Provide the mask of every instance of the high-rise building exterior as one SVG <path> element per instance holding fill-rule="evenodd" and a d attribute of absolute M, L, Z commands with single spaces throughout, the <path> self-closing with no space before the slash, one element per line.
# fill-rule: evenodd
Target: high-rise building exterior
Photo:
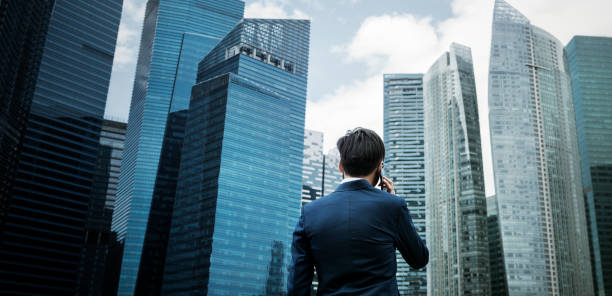
<path fill-rule="evenodd" d="M 27 1 L 17 0 L 2 0 L 0 4 L 0 43 L 0 94 L 0 230 L 3 225 L 11 197 L 11 189 L 17 168 L 23 134 L 26 126 L 37 77 L 48 25 L 54 2 L 50 0 Z"/>
<path fill-rule="evenodd" d="M 343 174 L 339 170 L 340 155 L 338 149 L 335 147 L 328 151 L 328 153 L 324 155 L 323 170 L 323 189 L 322 196 L 324 196 L 334 192 L 343 179 Z"/>
<path fill-rule="evenodd" d="M 587 220 L 595 291 L 597 295 L 612 294 L 612 218 L 612 161 L 612 37 L 575 36 L 566 47 L 569 70 L 573 92 L 573 101 L 575 110 L 578 145 L 581 161 L 583 194 L 587 211 Z"/>
<path fill-rule="evenodd" d="M 425 180 L 424 137 L 423 80 L 423 74 L 384 74 L 384 137 L 386 152 L 384 174 L 393 181 L 397 196 L 404 198 L 408 204 L 414 225 L 421 238 L 425 240 L 426 236 L 425 225 Z M 410 267 L 397 251 L 397 276 L 398 288 L 401 295 L 427 295 L 426 269 L 416 270 Z"/>
<path fill-rule="evenodd" d="M 119 176 L 126 130 L 126 123 L 105 119 L 102 123 L 96 169 L 94 175 L 92 195 L 89 201 L 89 206 L 85 230 L 84 246 L 81 252 L 80 272 L 77 283 L 78 295 L 98 295 L 112 282 L 105 278 L 105 271 L 109 250 L 115 243 L 116 236 L 111 233 L 111 227 L 112 215 Z"/>
<path fill-rule="evenodd" d="M 18 86 L 23 96 L 18 98 L 28 100 L 27 92 L 31 92 L 31 106 L 16 111 L 27 115 L 27 125 L 22 131 L 18 166 L 12 184 L 10 200 L 0 232 L 0 295 L 36 295 L 40 294 L 73 295 L 77 293 L 77 284 L 89 205 L 93 190 L 100 133 L 106 101 L 122 6 L 122 0 L 110 0 L 94 4 L 84 1 L 58 0 L 53 1 L 0 1 L 0 14 L 15 13 L 15 7 L 35 10 L 31 16 L 1 16 L 3 29 L 5 20 L 34 22 L 30 28 L 27 23 L 23 29 L 33 31 L 30 37 L 7 40 L 2 35 L 2 53 L 5 49 L 4 42 L 24 42 L 33 51 L 17 58 L 25 58 L 22 71 L 35 71 Z M 30 63 L 30 54 L 41 55 L 38 70 Z M 40 22 L 49 22 L 43 30 Z M 3 68 L 9 64 L 3 59 L 1 63 Z M 50 16 L 47 5 L 53 6 Z M 41 34 L 47 35 L 42 43 Z"/>
<path fill-rule="evenodd" d="M 428 295 L 489 295 L 490 291 L 486 208 L 478 110 L 471 51 L 468 47 L 453 43 L 449 52 L 444 53 L 430 68 L 423 79 L 424 89 L 425 168 L 426 220 L 427 243 L 430 249 L 430 262 L 427 268 Z"/>
<path fill-rule="evenodd" d="M 490 271 L 491 295 L 500 295 L 498 296 L 508 295 L 505 272 L 504 260 L 499 223 L 499 215 L 497 199 L 495 195 L 486 197 L 487 207 L 488 236 Z"/>
<path fill-rule="evenodd" d="M 574 112 L 568 67 L 563 45 L 556 38 L 540 28 L 533 26 L 527 18 L 503 0 L 496 0 L 494 9 L 489 77 L 489 115 L 493 166 L 504 260 L 509 295 L 593 295 L 589 246 L 586 223 Z"/>
<path fill-rule="evenodd" d="M 304 20 L 243 19 L 198 65 L 197 83 L 193 88 L 187 121 L 175 203 L 162 287 L 163 295 L 260 295 L 285 295 L 292 233 L 298 219 L 301 194 L 305 111 L 310 21 Z"/>
<path fill-rule="evenodd" d="M 304 145 L 302 175 L 302 205 L 310 202 L 322 196 L 323 186 L 324 157 L 323 150 L 323 133 L 321 132 L 305 129 L 304 136 Z"/>
<path fill-rule="evenodd" d="M 113 218 L 112 227 L 123 244 L 123 250 L 118 292 L 122 294 L 142 294 L 151 295 L 160 293 L 170 221 L 174 202 L 179 163 L 183 140 L 183 133 L 191 88 L 195 82 L 197 64 L 243 17 L 244 2 L 238 0 L 220 1 L 204 0 L 200 1 L 148 0 L 146 8 L 126 136 L 125 148 Z"/>

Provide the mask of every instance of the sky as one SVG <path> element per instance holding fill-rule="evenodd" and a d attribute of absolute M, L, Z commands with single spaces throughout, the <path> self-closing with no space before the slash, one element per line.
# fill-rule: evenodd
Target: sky
<path fill-rule="evenodd" d="M 425 73 L 434 61 L 447 50 L 453 41 L 471 47 L 473 58 L 479 109 L 486 191 L 488 196 L 494 193 L 493 175 L 491 163 L 487 100 L 487 81 L 493 8 L 493 0 L 276 0 L 246 0 L 245 17 L 258 18 L 305 18 L 311 20 L 311 36 L 306 117 L 306 128 L 324 132 L 324 150 L 328 151 L 347 130 L 359 126 L 372 129 L 383 135 L 383 73 Z M 535 25 L 549 32 L 566 45 L 576 35 L 612 36 L 612 0 L 506 0 L 520 11 Z M 124 0 L 124 4 L 109 91 L 105 118 L 127 122 L 136 62 L 146 0 Z"/>

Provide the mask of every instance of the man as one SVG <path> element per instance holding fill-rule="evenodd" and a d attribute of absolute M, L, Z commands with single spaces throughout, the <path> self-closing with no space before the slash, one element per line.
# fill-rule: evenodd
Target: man
<path fill-rule="evenodd" d="M 313 276 L 313 268 L 317 269 L 319 286 L 317 295 L 399 295 L 396 278 L 396 248 L 408 264 L 414 268 L 422 268 L 428 263 L 429 255 L 428 249 L 415 230 L 405 200 L 394 195 L 394 189 L 391 180 L 381 176 L 385 151 L 382 139 L 373 131 L 363 128 L 357 128 L 339 139 L 337 143 L 341 158 L 338 169 L 344 174 L 344 179 L 335 192 L 303 206 L 300 219 L 293 234 L 292 257 L 288 281 L 288 295 L 309 295 Z M 374 187 L 381 180 L 382 190 Z"/>

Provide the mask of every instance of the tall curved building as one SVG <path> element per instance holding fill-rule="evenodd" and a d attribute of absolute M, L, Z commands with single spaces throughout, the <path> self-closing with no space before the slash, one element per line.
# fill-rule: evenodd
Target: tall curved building
<path fill-rule="evenodd" d="M 579 158 L 576 136 L 576 129 L 569 74 L 563 45 L 555 37 L 543 30 L 530 24 L 528 19 L 503 0 L 496 0 L 494 10 L 489 78 L 489 107 L 491 142 L 503 253 L 509 295 L 592 295 L 593 291 Z"/>
<path fill-rule="evenodd" d="M 471 52 L 470 48 L 457 44 L 452 44 L 449 52 L 444 53 L 431 67 L 424 77 L 425 163 L 426 231 L 427 243 L 430 249 L 430 262 L 427 268 L 428 295 L 490 295 L 486 200 L 484 190 L 481 146 L 477 100 Z"/>

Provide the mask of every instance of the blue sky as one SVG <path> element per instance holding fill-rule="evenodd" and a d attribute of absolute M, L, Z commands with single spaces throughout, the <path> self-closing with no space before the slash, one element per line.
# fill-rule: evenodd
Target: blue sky
<path fill-rule="evenodd" d="M 332 148 L 336 139 L 348 129 L 358 126 L 371 128 L 382 134 L 382 73 L 424 73 L 437 57 L 447 50 L 451 42 L 457 42 L 472 47 L 479 107 L 487 195 L 494 193 L 490 156 L 487 99 L 487 74 L 489 54 L 493 0 L 334 0 L 246 0 L 245 17 L 284 18 L 311 18 L 311 34 L 308 97 L 306 116 L 306 128 L 322 131 L 325 135 L 325 150 Z M 608 15 L 612 9 L 612 0 L 507 0 L 536 25 L 550 32 L 565 44 L 575 35 L 612 36 L 612 18 Z M 106 117 L 127 122 L 141 29 L 146 0 L 124 0 L 124 5 L 107 104 Z"/>

